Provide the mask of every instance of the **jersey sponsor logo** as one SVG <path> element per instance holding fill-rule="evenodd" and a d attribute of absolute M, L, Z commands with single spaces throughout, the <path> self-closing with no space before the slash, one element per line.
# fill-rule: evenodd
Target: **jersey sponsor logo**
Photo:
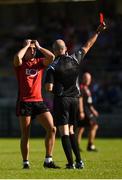
<path fill-rule="evenodd" d="M 38 70 L 36 69 L 26 69 L 25 72 L 26 75 L 29 76 L 33 77 L 37 76 L 38 72 Z"/>

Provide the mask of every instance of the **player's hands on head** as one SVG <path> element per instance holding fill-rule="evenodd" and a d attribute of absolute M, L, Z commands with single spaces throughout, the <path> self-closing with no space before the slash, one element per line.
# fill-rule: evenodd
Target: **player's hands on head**
<path fill-rule="evenodd" d="M 28 47 L 32 45 L 30 44 L 34 44 L 35 45 L 37 49 L 41 48 L 41 47 L 38 41 L 36 40 L 26 39 L 24 42 L 24 46 L 28 46 Z"/>
<path fill-rule="evenodd" d="M 37 48 L 38 50 L 40 47 L 40 45 L 38 41 L 37 40 L 33 40 L 35 41 L 35 45 Z"/>
<path fill-rule="evenodd" d="M 32 40 L 30 39 L 26 39 L 24 42 L 24 46 L 30 46 Z"/>
<path fill-rule="evenodd" d="M 96 32 L 99 33 L 103 31 L 107 28 L 105 22 L 103 22 L 103 23 L 99 25 Z"/>

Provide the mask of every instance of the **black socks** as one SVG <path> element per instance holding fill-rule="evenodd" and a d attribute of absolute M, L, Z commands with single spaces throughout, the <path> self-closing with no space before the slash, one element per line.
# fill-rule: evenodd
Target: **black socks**
<path fill-rule="evenodd" d="M 74 153 L 76 157 L 76 162 L 80 162 L 81 160 L 81 158 L 78 144 L 77 140 L 75 136 L 75 134 L 70 134 L 69 138 L 70 136 L 70 139 L 71 145 Z"/>
<path fill-rule="evenodd" d="M 73 163 L 72 149 L 70 139 L 68 135 L 64 135 L 61 137 L 62 143 L 62 145 L 66 156 L 68 161 L 68 163 L 72 165 Z"/>

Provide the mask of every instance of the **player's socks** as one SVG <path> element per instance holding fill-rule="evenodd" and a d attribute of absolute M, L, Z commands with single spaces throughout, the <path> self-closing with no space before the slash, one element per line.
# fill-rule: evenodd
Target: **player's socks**
<path fill-rule="evenodd" d="M 45 162 L 48 163 L 52 162 L 53 160 L 52 161 L 52 156 L 46 156 L 45 158 Z"/>
<path fill-rule="evenodd" d="M 44 165 L 43 163 L 44 168 L 48 168 L 59 169 L 60 167 L 55 164 L 52 158 L 52 156 L 46 156 L 45 158 Z"/>
<path fill-rule="evenodd" d="M 30 168 L 29 161 L 27 160 L 23 160 L 23 169 L 29 169 Z"/>
<path fill-rule="evenodd" d="M 90 143 L 88 143 L 87 150 L 87 151 L 91 151 L 96 152 L 98 151 L 95 146 L 94 144 Z"/>
<path fill-rule="evenodd" d="M 73 162 L 72 149 L 69 136 L 68 135 L 64 135 L 61 137 L 63 149 L 67 158 L 68 162 L 68 164 L 71 164 L 72 166 Z"/>
<path fill-rule="evenodd" d="M 81 158 L 78 144 L 76 139 L 75 134 L 70 134 L 70 139 L 72 148 L 74 153 L 76 157 L 76 162 L 80 162 L 81 160 Z"/>

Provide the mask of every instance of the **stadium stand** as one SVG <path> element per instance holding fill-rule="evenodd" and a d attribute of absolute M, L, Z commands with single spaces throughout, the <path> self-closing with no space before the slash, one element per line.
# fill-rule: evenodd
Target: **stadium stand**
<path fill-rule="evenodd" d="M 122 28 L 122 14 L 120 8 L 121 1 L 111 1 L 96 5 L 96 1 L 86 2 L 63 2 L 51 3 L 44 1 L 37 1 L 31 0 L 17 1 L 0 1 L 0 40 L 0 136 L 19 136 L 18 122 L 15 113 L 15 102 L 17 94 L 17 86 L 12 63 L 14 54 L 21 46 L 23 39 L 30 37 L 36 39 L 44 46 L 50 49 L 53 41 L 58 38 L 64 38 L 68 48 L 71 53 L 80 47 L 81 43 L 85 42 L 98 24 L 99 22 L 98 11 L 103 5 L 107 25 L 108 23 L 108 28 L 98 40 L 93 48 L 89 52 L 83 65 L 82 72 L 88 71 L 93 74 L 94 80 L 92 88 L 94 96 L 94 101 L 95 105 L 101 113 L 101 118 L 100 123 L 102 128 L 98 134 L 101 136 L 122 136 L 121 127 L 122 129 L 122 122 L 121 120 L 122 114 L 121 110 L 122 106 L 122 51 L 121 53 L 122 45 L 122 40 L 121 36 Z M 32 131 L 32 136 L 40 136 L 40 128 L 34 120 Z M 108 10 L 111 9 L 112 13 Z M 36 126 L 36 132 L 34 129 Z M 46 96 L 45 91 L 44 94 Z"/>

